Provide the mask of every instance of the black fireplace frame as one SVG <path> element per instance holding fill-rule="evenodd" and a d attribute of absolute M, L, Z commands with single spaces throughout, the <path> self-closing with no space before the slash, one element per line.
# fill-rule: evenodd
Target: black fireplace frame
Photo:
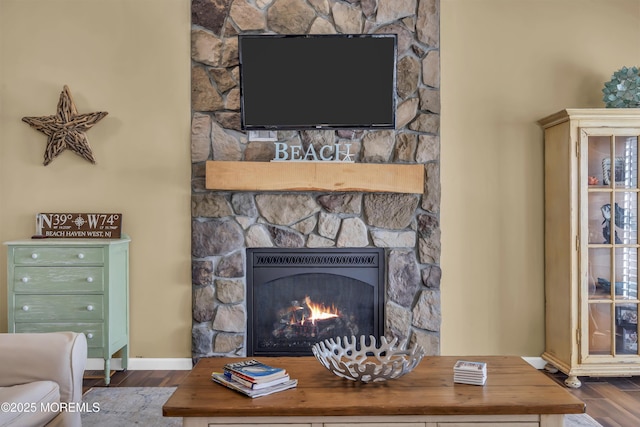
<path fill-rule="evenodd" d="M 265 352 L 254 348 L 255 338 L 254 326 L 251 317 L 254 312 L 254 297 L 253 292 L 254 268 L 260 268 L 268 272 L 269 281 L 292 275 L 306 273 L 325 273 L 333 267 L 341 267 L 340 275 L 359 280 L 363 279 L 356 273 L 356 269 L 371 268 L 377 268 L 377 284 L 375 284 L 373 319 L 374 336 L 378 339 L 384 335 L 385 316 L 384 299 L 386 286 L 385 281 L 385 249 L 365 247 L 366 248 L 247 248 L 246 257 L 246 277 L 247 331 L 246 342 L 247 356 L 301 356 L 312 355 L 311 350 L 307 354 L 272 351 Z M 287 274 L 278 273 L 276 269 L 287 266 Z"/>

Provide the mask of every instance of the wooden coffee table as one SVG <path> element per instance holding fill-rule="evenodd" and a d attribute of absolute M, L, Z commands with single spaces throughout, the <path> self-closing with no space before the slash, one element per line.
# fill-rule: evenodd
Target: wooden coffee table
<path fill-rule="evenodd" d="M 252 399 L 212 382 L 210 376 L 213 371 L 221 372 L 225 363 L 242 360 L 237 358 L 202 358 L 163 406 L 163 415 L 169 417 L 184 417 L 183 426 L 252 425 L 334 427 L 349 425 L 357 426 L 388 425 L 400 426 L 445 427 L 449 426 L 466 427 L 487 423 L 482 426 L 505 424 L 520 427 L 563 427 L 564 414 L 585 413 L 585 404 L 551 379 L 516 356 L 465 357 L 437 356 L 425 358 L 414 371 L 398 379 L 380 383 L 362 384 L 340 378 L 326 370 L 314 357 L 260 357 L 261 361 L 271 365 L 285 367 L 291 376 L 299 380 L 297 388 Z M 485 386 L 478 386 L 453 383 L 453 365 L 460 359 L 487 362 L 488 378 Z"/>

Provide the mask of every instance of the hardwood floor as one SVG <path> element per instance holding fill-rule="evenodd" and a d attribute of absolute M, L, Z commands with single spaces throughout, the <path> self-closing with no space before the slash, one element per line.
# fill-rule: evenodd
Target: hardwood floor
<path fill-rule="evenodd" d="M 568 389 L 587 404 L 587 413 L 605 427 L 640 427 L 640 377 L 620 378 L 595 378 L 581 377 L 582 387 L 578 389 Z M 183 370 L 177 371 L 155 370 L 131 370 L 129 371 L 116 371 L 112 373 L 110 387 L 168 387 L 177 386 L 186 376 L 191 371 Z M 92 387 L 105 387 L 101 371 L 86 371 L 82 389 L 86 391 Z M 564 387 L 563 381 L 567 377 L 561 373 L 551 374 L 544 372 L 551 378 Z"/>
<path fill-rule="evenodd" d="M 640 377 L 616 378 L 601 378 L 579 377 L 583 385 L 578 389 L 567 389 L 587 404 L 587 413 L 605 427 L 640 427 Z M 546 374 L 563 386 L 566 375 L 559 372 L 555 374 Z"/>
<path fill-rule="evenodd" d="M 112 371 L 110 387 L 173 387 L 178 385 L 188 374 L 190 370 L 129 370 L 127 371 Z M 83 380 L 83 393 L 93 387 L 105 387 L 103 371 L 86 371 Z"/>

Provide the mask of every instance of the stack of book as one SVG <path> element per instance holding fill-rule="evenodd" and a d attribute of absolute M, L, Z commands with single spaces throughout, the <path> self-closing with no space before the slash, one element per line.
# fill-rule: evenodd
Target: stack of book
<path fill-rule="evenodd" d="M 454 382 L 459 383 L 477 385 L 484 385 L 486 381 L 487 377 L 486 363 L 480 362 L 463 361 L 461 360 L 456 362 L 454 369 Z"/>
<path fill-rule="evenodd" d="M 292 379 L 284 368 L 270 366 L 254 359 L 244 361 L 226 364 L 223 373 L 216 372 L 212 373 L 212 380 L 224 386 L 253 398 L 268 395 L 277 392 L 293 388 L 297 386 L 297 379 Z"/>

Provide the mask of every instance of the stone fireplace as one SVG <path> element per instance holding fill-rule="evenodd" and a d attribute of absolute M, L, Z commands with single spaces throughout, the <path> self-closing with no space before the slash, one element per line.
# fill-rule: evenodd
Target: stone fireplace
<path fill-rule="evenodd" d="M 247 248 L 321 248 L 328 251 L 344 248 L 380 248 L 384 256 L 384 335 L 421 343 L 429 354 L 440 354 L 440 234 L 439 123 L 440 117 L 439 74 L 439 0 L 192 0 L 192 273 L 193 301 L 192 354 L 194 358 L 248 354 Z M 281 131 L 276 135 L 279 143 L 319 147 L 340 142 L 348 142 L 357 163 L 423 164 L 425 173 L 424 192 L 420 194 L 369 192 L 277 192 L 213 191 L 205 189 L 205 162 L 209 160 L 226 161 L 269 161 L 275 156 L 274 142 L 250 141 L 240 128 L 239 109 L 237 35 L 242 32 L 291 34 L 346 33 L 398 33 L 396 130 Z"/>

